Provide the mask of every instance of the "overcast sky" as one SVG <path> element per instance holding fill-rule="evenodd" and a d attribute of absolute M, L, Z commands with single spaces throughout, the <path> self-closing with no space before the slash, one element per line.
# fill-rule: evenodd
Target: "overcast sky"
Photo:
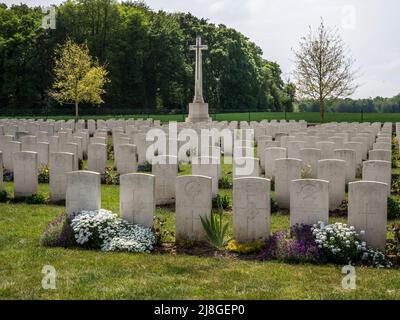
<path fill-rule="evenodd" d="M 394 0 L 189 0 L 146 0 L 147 5 L 156 10 L 190 12 L 195 16 L 207 18 L 212 22 L 217 24 L 221 23 L 238 30 L 262 48 L 266 59 L 278 62 L 281 66 L 285 79 L 293 69 L 293 56 L 291 48 L 296 48 L 299 38 L 307 33 L 308 25 L 317 26 L 321 16 L 328 25 L 338 27 L 341 35 L 350 49 L 352 55 L 356 60 L 356 67 L 360 69 L 360 76 L 358 80 L 361 86 L 353 97 L 371 97 L 380 96 L 389 97 L 400 93 L 400 0 Z M 31 5 L 44 5 L 61 3 L 61 0 L 0 0 L 8 4 L 22 2 Z"/>

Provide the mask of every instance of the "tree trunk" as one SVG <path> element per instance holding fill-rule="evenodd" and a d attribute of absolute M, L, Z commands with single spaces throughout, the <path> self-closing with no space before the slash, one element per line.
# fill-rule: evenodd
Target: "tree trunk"
<path fill-rule="evenodd" d="M 320 99 L 320 123 L 322 124 L 324 121 L 325 105 L 325 103 L 323 99 Z"/>
<path fill-rule="evenodd" d="M 79 116 L 78 105 L 78 101 L 75 101 L 75 120 L 77 123 Z"/>

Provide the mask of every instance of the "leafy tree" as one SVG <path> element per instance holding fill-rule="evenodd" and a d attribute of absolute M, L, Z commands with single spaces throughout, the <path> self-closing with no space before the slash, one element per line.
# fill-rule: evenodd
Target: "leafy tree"
<path fill-rule="evenodd" d="M 320 121 L 322 124 L 324 117 L 326 100 L 333 100 L 342 97 L 347 97 L 354 93 L 357 87 L 354 83 L 355 74 L 352 70 L 354 60 L 348 57 L 347 50 L 337 30 L 325 26 L 322 20 L 318 28 L 315 32 L 310 28 L 308 35 L 302 38 L 299 44 L 299 48 L 295 53 L 296 70 L 295 72 L 297 91 L 300 96 L 310 98 L 318 101 L 320 108 Z"/>
<path fill-rule="evenodd" d="M 93 104 L 98 104 L 103 103 L 101 96 L 105 91 L 103 88 L 105 83 L 108 81 L 106 69 L 98 64 L 89 54 L 89 51 L 86 45 L 79 45 L 68 39 L 65 43 L 58 48 L 59 57 L 55 62 L 54 75 L 55 73 L 55 82 L 52 84 L 55 91 L 50 93 L 52 97 L 60 103 L 74 103 L 75 107 L 75 116 L 77 120 L 79 116 L 78 104 L 84 101 Z"/>
<path fill-rule="evenodd" d="M 283 90 L 285 94 L 285 97 L 283 103 L 285 107 L 284 111 L 285 110 L 287 112 L 293 112 L 295 99 L 296 95 L 296 88 L 295 84 L 294 84 L 289 81 L 285 84 L 285 85 Z"/>
<path fill-rule="evenodd" d="M 193 98 L 194 80 L 194 53 L 187 48 L 195 42 L 196 35 L 201 35 L 204 43 L 210 46 L 204 57 L 204 94 L 212 112 L 247 111 L 290 111 L 293 107 L 293 88 L 282 81 L 280 67 L 277 63 L 264 59 L 262 50 L 239 32 L 222 24 L 216 25 L 203 18 L 198 18 L 188 13 L 167 13 L 163 11 L 154 12 L 142 1 L 118 2 L 114 0 L 67 0 L 56 7 L 57 29 L 44 31 L 41 27 L 42 13 L 41 8 L 23 5 L 13 6 L 0 5 L 0 112 L 4 114 L 38 114 L 38 109 L 46 107 L 46 114 L 66 114 L 69 106 L 59 106 L 54 99 L 49 99 L 48 91 L 52 90 L 55 48 L 69 39 L 78 44 L 85 43 L 91 54 L 99 59 L 98 65 L 107 65 L 107 77 L 110 81 L 104 84 L 102 98 L 104 104 L 99 113 L 121 113 L 145 112 L 169 113 L 184 112 L 187 105 Z M 354 112 L 386 112 L 399 110 L 398 100 L 385 98 L 355 101 L 338 98 L 335 103 L 326 98 L 326 111 L 347 110 Z M 79 113 L 94 113 L 86 99 L 79 102 Z M 315 110 L 316 106 L 307 101 L 301 103 L 301 110 Z"/>
<path fill-rule="evenodd" d="M 42 12 L 37 8 L 30 8 L 25 5 L 12 6 L 9 10 L 4 4 L 0 8 L 0 105 L 6 106 L 13 111 L 19 108 L 23 105 L 35 105 L 39 103 L 41 93 L 48 85 L 47 81 L 42 81 L 45 77 L 45 72 L 41 67 L 40 61 L 45 56 L 45 51 L 41 51 L 42 47 L 39 39 L 43 37 L 43 31 L 40 27 Z"/>

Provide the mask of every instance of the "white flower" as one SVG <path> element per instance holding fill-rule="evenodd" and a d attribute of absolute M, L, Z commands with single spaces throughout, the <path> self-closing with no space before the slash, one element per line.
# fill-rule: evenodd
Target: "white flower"
<path fill-rule="evenodd" d="M 97 211 L 83 211 L 71 221 L 71 226 L 74 231 L 76 240 L 79 245 L 84 245 L 91 241 L 93 236 L 96 234 L 102 243 L 100 248 L 105 251 L 117 251 L 140 252 L 150 252 L 156 242 L 156 238 L 153 233 L 149 228 L 143 226 L 131 224 L 119 218 L 111 212 L 106 210 L 101 209 Z"/>

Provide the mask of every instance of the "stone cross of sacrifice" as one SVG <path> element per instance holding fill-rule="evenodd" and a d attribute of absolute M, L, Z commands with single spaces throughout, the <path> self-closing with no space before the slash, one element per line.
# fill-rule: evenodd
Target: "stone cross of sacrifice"
<path fill-rule="evenodd" d="M 196 51 L 195 70 L 195 94 L 194 98 L 193 103 L 204 103 L 203 94 L 202 73 L 202 51 L 204 50 L 208 50 L 208 46 L 206 45 L 202 45 L 201 42 L 201 37 L 197 35 L 196 40 L 196 45 L 192 45 L 190 46 L 190 50 L 192 50 Z"/>

